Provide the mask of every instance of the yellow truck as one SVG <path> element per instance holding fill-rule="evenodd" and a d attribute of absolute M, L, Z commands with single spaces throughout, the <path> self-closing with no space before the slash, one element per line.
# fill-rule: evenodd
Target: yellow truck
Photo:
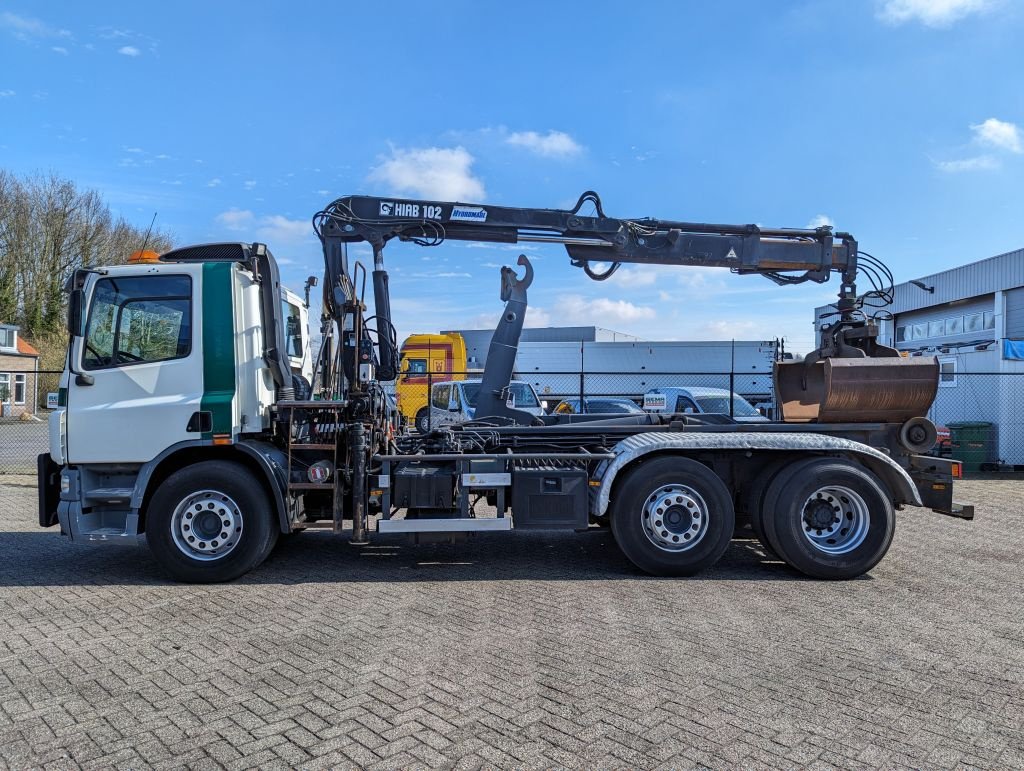
<path fill-rule="evenodd" d="M 395 389 L 397 406 L 407 422 L 421 421 L 426 425 L 429 411 L 428 402 L 429 382 L 460 380 L 466 378 L 467 354 L 465 341 L 459 333 L 415 334 L 406 338 L 400 349 L 400 367 Z"/>

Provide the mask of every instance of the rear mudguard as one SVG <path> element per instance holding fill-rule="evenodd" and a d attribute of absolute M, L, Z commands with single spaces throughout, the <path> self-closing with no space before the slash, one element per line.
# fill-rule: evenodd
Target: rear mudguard
<path fill-rule="evenodd" d="M 923 505 L 919 493 L 908 472 L 884 453 L 874 448 L 847 439 L 809 432 L 780 434 L 747 432 L 722 434 L 716 433 L 678 433 L 668 434 L 647 432 L 636 434 L 621 441 L 612 448 L 616 458 L 600 462 L 595 475 L 600 485 L 591 488 L 591 513 L 597 517 L 603 517 L 607 512 L 614 483 L 619 472 L 635 460 L 649 454 L 677 451 L 686 453 L 704 451 L 789 451 L 797 455 L 814 453 L 855 455 L 887 484 L 895 504 Z"/>

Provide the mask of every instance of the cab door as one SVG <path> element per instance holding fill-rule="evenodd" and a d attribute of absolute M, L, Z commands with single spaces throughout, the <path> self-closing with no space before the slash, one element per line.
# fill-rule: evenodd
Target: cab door
<path fill-rule="evenodd" d="M 112 273 L 94 277 L 88 290 L 88 310 L 84 337 L 76 337 L 71 353 L 72 371 L 69 378 L 67 406 L 67 462 L 74 464 L 122 462 L 145 463 L 170 446 L 186 439 L 199 439 L 209 427 L 199 414 L 204 385 L 200 321 L 195 301 L 201 290 L 201 266 L 169 265 L 129 274 Z M 230 306 L 230 297 L 223 299 Z"/>

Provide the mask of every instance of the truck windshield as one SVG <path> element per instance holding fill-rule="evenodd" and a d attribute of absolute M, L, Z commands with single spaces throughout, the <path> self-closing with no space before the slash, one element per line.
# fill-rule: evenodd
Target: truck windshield
<path fill-rule="evenodd" d="M 702 412 L 717 414 L 730 414 L 728 396 L 706 396 L 696 398 Z M 733 395 L 733 414 L 737 417 L 751 417 L 760 416 L 759 412 L 743 398 L 737 395 Z"/>
<path fill-rule="evenodd" d="M 516 407 L 531 408 L 539 406 L 538 400 L 532 388 L 526 383 L 518 383 L 514 382 L 509 385 L 509 391 L 514 398 Z M 463 391 L 468 405 L 473 408 L 476 408 L 477 399 L 481 385 L 478 381 L 471 383 L 463 383 Z"/>

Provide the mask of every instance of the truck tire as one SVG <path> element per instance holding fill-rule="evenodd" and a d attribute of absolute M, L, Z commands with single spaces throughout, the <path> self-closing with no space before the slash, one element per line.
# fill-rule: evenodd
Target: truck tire
<path fill-rule="evenodd" d="M 643 571 L 657 576 L 685 576 L 694 574 L 714 564 L 726 550 L 733 534 L 735 519 L 732 497 L 723 482 L 707 466 L 687 458 L 665 456 L 641 463 L 623 479 L 616 494 L 611 514 L 611 528 L 617 543 L 627 558 Z"/>
<path fill-rule="evenodd" d="M 773 555 L 777 554 L 777 549 L 769 542 L 765 532 L 763 520 L 765 512 L 764 504 L 766 492 L 770 484 L 775 477 L 794 462 L 790 456 L 769 461 L 754 477 L 744 490 L 741 499 L 744 512 L 749 518 L 753 532 L 759 542 L 766 551 Z"/>
<path fill-rule="evenodd" d="M 415 419 L 415 427 L 418 433 L 423 434 L 427 434 L 430 430 L 429 407 L 423 407 L 417 413 Z"/>
<path fill-rule="evenodd" d="M 241 464 L 225 461 L 209 461 L 179 470 L 166 479 L 155 492 L 147 509 L 145 533 L 148 545 L 158 563 L 178 581 L 194 583 L 211 583 L 229 581 L 246 573 L 258 565 L 270 554 L 279 534 L 264 488 L 253 474 Z"/>
<path fill-rule="evenodd" d="M 835 458 L 819 458 L 800 462 L 779 473 L 770 484 L 765 497 L 765 514 L 763 520 L 766 536 L 781 558 L 798 570 L 812 577 L 834 580 L 850 579 L 868 572 L 885 556 L 894 536 L 895 516 L 892 502 L 884 484 L 871 472 L 853 461 Z"/>

